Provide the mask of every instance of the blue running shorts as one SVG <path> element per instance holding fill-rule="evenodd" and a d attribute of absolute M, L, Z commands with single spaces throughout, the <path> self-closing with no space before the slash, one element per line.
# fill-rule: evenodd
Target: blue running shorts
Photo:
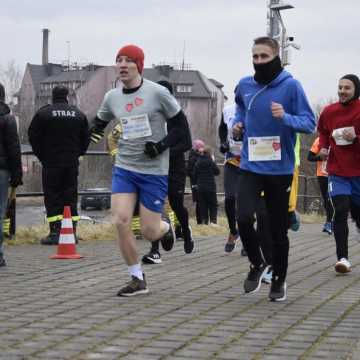
<path fill-rule="evenodd" d="M 360 207 L 360 176 L 352 177 L 343 177 L 334 175 L 330 175 L 328 179 L 328 188 L 329 196 L 332 197 L 339 195 L 346 195 L 351 196 L 351 200 Z"/>
<path fill-rule="evenodd" d="M 114 166 L 112 176 L 112 193 L 137 193 L 140 203 L 145 207 L 153 212 L 162 213 L 162 211 L 167 194 L 168 188 L 168 175 L 155 175 L 138 173 L 133 171 L 127 170 Z"/>

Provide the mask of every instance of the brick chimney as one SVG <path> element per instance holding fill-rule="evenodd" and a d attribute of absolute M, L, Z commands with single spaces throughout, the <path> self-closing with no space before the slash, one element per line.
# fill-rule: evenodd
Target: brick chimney
<path fill-rule="evenodd" d="M 46 29 L 42 29 L 43 35 L 42 54 L 42 65 L 47 65 L 49 62 L 49 29 L 45 28 Z"/>

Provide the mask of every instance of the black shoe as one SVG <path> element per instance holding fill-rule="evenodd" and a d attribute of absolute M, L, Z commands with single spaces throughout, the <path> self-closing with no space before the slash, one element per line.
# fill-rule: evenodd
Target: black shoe
<path fill-rule="evenodd" d="M 182 240 L 184 239 L 181 226 L 178 223 L 175 227 L 175 235 L 177 240 Z"/>
<path fill-rule="evenodd" d="M 125 287 L 121 288 L 117 294 L 117 296 L 124 297 L 129 297 L 143 294 L 147 294 L 149 291 L 146 284 L 145 275 L 142 276 L 144 276 L 144 280 L 140 280 L 140 279 L 134 276 L 132 276 L 132 280 L 130 282 L 129 281 Z"/>
<path fill-rule="evenodd" d="M 144 255 L 142 258 L 142 262 L 145 264 L 158 264 L 162 263 L 161 256 L 159 252 L 151 251 L 149 253 Z"/>
<path fill-rule="evenodd" d="M 192 252 L 194 248 L 194 241 L 192 237 L 192 230 L 190 224 L 187 229 L 183 231 L 184 247 L 184 252 L 187 254 L 193 253 Z"/>
<path fill-rule="evenodd" d="M 44 245 L 58 245 L 59 239 L 59 235 L 57 234 L 49 234 L 48 236 L 42 239 L 41 240 L 41 244 Z"/>
<path fill-rule="evenodd" d="M 241 250 L 241 256 L 246 257 L 247 257 L 247 252 L 243 247 Z"/>
<path fill-rule="evenodd" d="M 280 278 L 276 276 L 272 279 L 271 286 L 269 296 L 270 301 L 275 301 L 279 302 L 281 301 L 285 301 L 287 296 L 287 286 L 285 281 L 280 279 Z"/>
<path fill-rule="evenodd" d="M 172 223 L 171 223 L 170 219 L 166 218 L 163 218 L 162 220 L 168 223 L 170 227 L 168 231 L 160 240 L 162 246 L 165 251 L 169 251 L 173 248 L 175 241 L 175 234 Z"/>
<path fill-rule="evenodd" d="M 263 264 L 258 267 L 256 267 L 252 265 L 250 265 L 250 270 L 246 279 L 244 283 L 244 287 L 245 293 L 252 293 L 256 292 L 260 289 L 262 281 L 262 279 L 267 272 L 268 270 L 268 265 L 264 264 Z"/>
<path fill-rule="evenodd" d="M 0 267 L 5 267 L 7 265 L 5 260 L 3 256 L 1 254 L 0 259 Z"/>

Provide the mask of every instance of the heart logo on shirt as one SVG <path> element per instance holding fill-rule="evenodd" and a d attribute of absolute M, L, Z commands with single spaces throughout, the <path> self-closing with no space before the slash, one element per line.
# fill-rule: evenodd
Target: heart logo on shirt
<path fill-rule="evenodd" d="M 125 108 L 126 108 L 127 113 L 128 112 L 131 112 L 133 110 L 134 106 L 132 103 L 128 103 Z"/>
<path fill-rule="evenodd" d="M 142 105 L 144 101 L 143 100 L 143 99 L 137 97 L 135 100 L 135 105 L 138 106 Z"/>
<path fill-rule="evenodd" d="M 276 151 L 280 150 L 281 148 L 281 146 L 279 142 L 273 142 L 272 145 L 273 149 Z"/>

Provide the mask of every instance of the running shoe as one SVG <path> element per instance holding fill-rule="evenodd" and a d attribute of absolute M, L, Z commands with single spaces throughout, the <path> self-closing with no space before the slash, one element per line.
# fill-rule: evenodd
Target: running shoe
<path fill-rule="evenodd" d="M 192 252 L 194 248 L 194 241 L 192 237 L 192 229 L 190 225 L 189 224 L 188 229 L 183 229 L 183 235 L 184 245 L 183 243 L 185 253 L 188 254 L 192 253 Z"/>
<path fill-rule="evenodd" d="M 266 284 L 270 284 L 272 280 L 272 275 L 273 273 L 272 268 L 273 267 L 269 266 L 268 270 L 264 276 L 263 277 L 262 282 Z"/>
<path fill-rule="evenodd" d="M 241 256 L 246 257 L 247 257 L 247 252 L 244 248 L 243 246 L 240 253 L 241 253 Z"/>
<path fill-rule="evenodd" d="M 278 277 L 272 278 L 270 291 L 269 293 L 269 297 L 270 301 L 281 302 L 281 301 L 285 301 L 287 297 L 287 286 L 286 282 Z"/>
<path fill-rule="evenodd" d="M 161 256 L 159 252 L 155 251 L 150 251 L 149 253 L 144 255 L 142 258 L 142 263 L 147 264 L 158 264 L 162 263 Z"/>
<path fill-rule="evenodd" d="M 117 296 L 124 297 L 129 297 L 144 294 L 148 294 L 149 290 L 146 283 L 145 276 L 144 274 L 144 279 L 142 280 L 134 276 L 132 276 L 132 280 L 126 284 L 127 285 L 122 288 L 121 288 L 117 294 Z"/>
<path fill-rule="evenodd" d="M 244 287 L 245 293 L 252 293 L 256 292 L 260 289 L 261 285 L 262 279 L 267 272 L 269 267 L 265 264 L 261 264 L 258 268 L 252 265 L 250 265 L 250 270 L 244 283 Z"/>
<path fill-rule="evenodd" d="M 234 250 L 236 246 L 236 242 L 239 236 L 237 235 L 239 234 L 234 235 L 230 233 L 229 233 L 227 241 L 224 248 L 225 254 L 229 254 Z"/>
<path fill-rule="evenodd" d="M 165 217 L 161 219 L 169 224 L 169 229 L 166 234 L 164 234 L 162 238 L 160 240 L 162 246 L 165 251 L 170 251 L 173 247 L 176 239 L 174 229 L 172 224 L 169 218 Z"/>
<path fill-rule="evenodd" d="M 324 232 L 330 235 L 332 235 L 332 223 L 330 222 L 326 222 L 323 227 L 323 228 L 322 232 Z"/>
<path fill-rule="evenodd" d="M 351 272 L 351 263 L 345 258 L 341 258 L 340 260 L 336 262 L 335 266 L 335 270 L 337 273 L 341 273 L 343 274 Z"/>
<path fill-rule="evenodd" d="M 177 240 L 183 240 L 183 236 L 182 229 L 180 225 L 181 224 L 177 224 L 175 227 L 175 235 Z"/>
<path fill-rule="evenodd" d="M 291 211 L 293 212 L 289 212 L 289 228 L 293 231 L 295 232 L 299 230 L 300 226 L 300 218 L 296 211 Z"/>

